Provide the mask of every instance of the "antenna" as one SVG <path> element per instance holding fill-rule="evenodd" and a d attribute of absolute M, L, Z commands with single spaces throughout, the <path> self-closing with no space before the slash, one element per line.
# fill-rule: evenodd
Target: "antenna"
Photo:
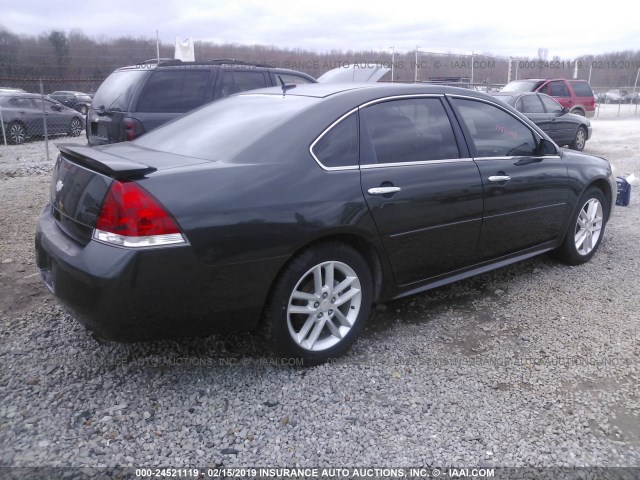
<path fill-rule="evenodd" d="M 278 75 L 278 78 L 281 85 L 283 96 L 284 97 L 285 96 L 287 91 L 291 89 L 296 88 L 296 84 L 285 84 L 285 83 L 282 78 L 281 75 Z"/>

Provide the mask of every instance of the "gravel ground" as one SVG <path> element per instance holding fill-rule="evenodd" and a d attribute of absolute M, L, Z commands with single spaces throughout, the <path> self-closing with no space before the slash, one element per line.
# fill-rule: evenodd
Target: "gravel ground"
<path fill-rule="evenodd" d="M 268 355 L 257 335 L 237 335 L 171 342 L 99 345 L 59 307 L 39 279 L 33 260 L 33 224 L 46 201 L 50 167 L 42 155 L 44 145 L 40 142 L 18 147 L 0 147 L 0 433 L 0 466 L 270 466 L 640 466 L 640 416 L 638 356 L 640 352 L 640 291 L 637 278 L 640 271 L 640 187 L 633 190 L 631 207 L 616 207 L 600 251 L 588 265 L 570 268 L 545 255 L 504 269 L 376 308 L 365 333 L 344 359 L 306 370 Z M 620 172 L 640 174 L 640 118 L 594 121 L 594 135 L 586 151 L 610 158 Z"/>

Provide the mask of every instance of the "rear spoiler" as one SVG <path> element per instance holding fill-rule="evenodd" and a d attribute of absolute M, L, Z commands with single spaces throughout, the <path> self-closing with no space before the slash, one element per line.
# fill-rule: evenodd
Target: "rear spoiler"
<path fill-rule="evenodd" d="M 80 146 L 76 144 L 58 144 L 57 147 L 63 155 L 78 164 L 86 167 L 115 179 L 121 179 L 133 176 L 139 176 L 153 172 L 158 169 L 133 161 L 86 146 Z"/>

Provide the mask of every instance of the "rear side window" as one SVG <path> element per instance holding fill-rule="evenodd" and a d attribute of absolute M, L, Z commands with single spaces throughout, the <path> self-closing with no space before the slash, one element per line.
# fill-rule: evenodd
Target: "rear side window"
<path fill-rule="evenodd" d="M 495 106 L 483 102 L 463 99 L 453 99 L 461 118 L 471 136 L 472 143 L 476 151 L 476 157 L 497 157 L 530 156 L 535 154 L 536 142 L 532 131 L 521 122 L 511 115 Z"/>
<path fill-rule="evenodd" d="M 585 82 L 579 81 L 575 81 L 570 83 L 577 97 L 594 97 L 593 92 L 589 84 Z"/>
<path fill-rule="evenodd" d="M 519 100 L 517 110 L 524 113 L 544 113 L 544 109 L 537 95 L 528 95 L 522 96 Z"/>
<path fill-rule="evenodd" d="M 249 71 L 239 71 L 225 70 L 220 73 L 222 73 L 222 77 L 219 83 L 215 98 L 222 98 L 237 93 L 249 90 L 261 88 L 268 86 L 263 72 Z"/>
<path fill-rule="evenodd" d="M 278 86 L 282 85 L 280 84 L 280 77 L 285 84 L 292 84 L 299 85 L 303 84 L 314 83 L 312 81 L 305 77 L 290 74 L 278 73 L 276 72 L 271 74 L 274 85 Z"/>
<path fill-rule="evenodd" d="M 138 102 L 137 111 L 146 112 L 184 113 L 200 106 L 204 103 L 204 97 L 208 80 L 210 75 L 210 70 L 192 70 L 182 69 L 180 70 L 167 70 L 154 72 L 146 84 Z"/>
<path fill-rule="evenodd" d="M 566 97 L 570 97 L 571 96 L 567 87 L 564 81 L 555 81 L 550 83 L 550 92 L 551 90 L 550 96 Z M 545 93 L 547 92 L 542 92 Z"/>
<path fill-rule="evenodd" d="M 363 109 L 362 114 L 375 155 L 375 159 L 367 159 L 368 163 L 388 164 L 459 158 L 459 151 L 449 119 L 440 100 L 436 98 L 418 98 L 412 99 L 389 101 L 372 105 Z"/>
<path fill-rule="evenodd" d="M 358 118 L 355 112 L 341 121 L 328 131 L 313 145 L 312 150 L 313 154 L 323 166 L 330 168 L 353 166 L 357 166 L 359 162 Z"/>

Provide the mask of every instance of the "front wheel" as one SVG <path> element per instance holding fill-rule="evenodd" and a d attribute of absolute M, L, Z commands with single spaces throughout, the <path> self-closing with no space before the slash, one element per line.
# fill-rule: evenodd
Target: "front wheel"
<path fill-rule="evenodd" d="M 267 310 L 267 328 L 273 347 L 278 353 L 301 360 L 307 366 L 321 363 L 344 353 L 358 336 L 370 314 L 373 290 L 371 272 L 367 263 L 359 253 L 351 247 L 341 243 L 331 242 L 310 248 L 299 255 L 285 268 L 274 287 L 270 304 Z"/>
<path fill-rule="evenodd" d="M 579 151 L 583 151 L 586 144 L 587 136 L 586 129 L 581 125 L 578 129 L 574 138 L 574 140 L 570 146 L 570 148 Z"/>
<path fill-rule="evenodd" d="M 82 122 L 79 118 L 75 117 L 71 121 L 68 134 L 71 136 L 75 137 L 80 135 L 82 131 L 83 127 Z"/>
<path fill-rule="evenodd" d="M 565 261 L 571 265 L 578 265 L 589 261 L 601 244 L 605 230 L 606 222 L 605 214 L 606 208 L 606 202 L 602 191 L 592 186 L 583 194 L 578 203 L 578 209 L 572 216 L 570 226 L 559 252 Z"/>

